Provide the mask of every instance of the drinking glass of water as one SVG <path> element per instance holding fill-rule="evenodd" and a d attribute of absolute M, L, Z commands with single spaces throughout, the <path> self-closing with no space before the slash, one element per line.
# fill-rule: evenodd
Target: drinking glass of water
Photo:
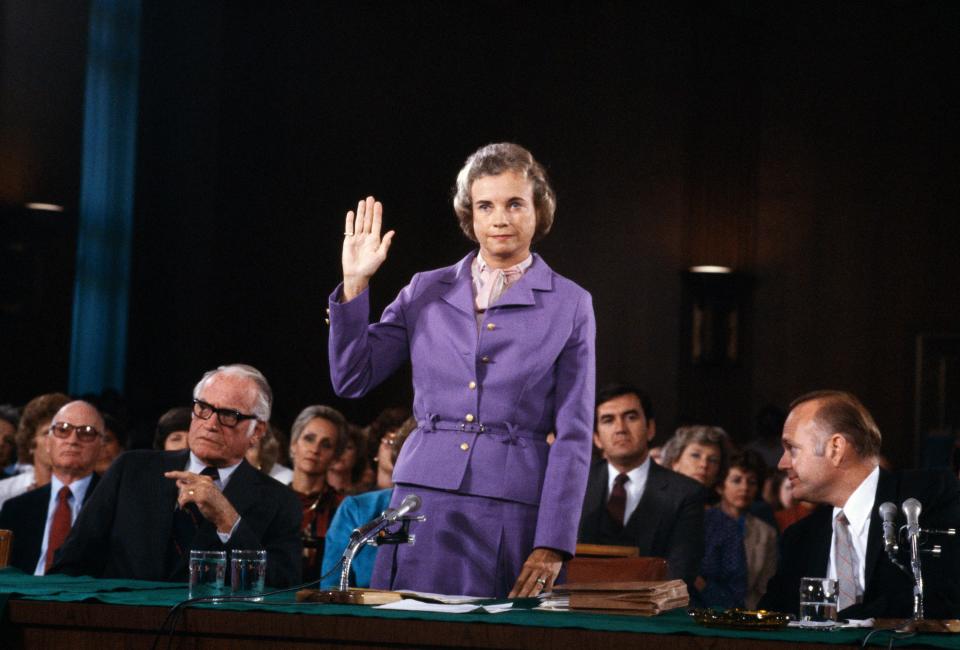
<path fill-rule="evenodd" d="M 799 623 L 801 627 L 831 627 L 835 625 L 837 620 L 837 581 L 833 579 L 803 577 L 800 584 L 800 600 Z"/>
<path fill-rule="evenodd" d="M 267 550 L 232 550 L 231 555 L 231 585 L 232 595 L 249 597 L 253 600 L 261 600 L 265 587 L 265 582 L 267 562 Z"/>
<path fill-rule="evenodd" d="M 189 598 L 219 596 L 224 594 L 224 588 L 226 568 L 226 551 L 219 551 L 191 550 L 189 560 Z"/>

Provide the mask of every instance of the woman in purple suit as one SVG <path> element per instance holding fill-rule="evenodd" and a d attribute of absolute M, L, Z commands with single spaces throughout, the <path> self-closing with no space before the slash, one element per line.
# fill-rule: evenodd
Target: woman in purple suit
<path fill-rule="evenodd" d="M 551 589 L 565 560 L 573 554 L 590 459 L 595 378 L 595 322 L 589 293 L 553 271 L 530 247 L 551 230 L 556 199 L 543 169 L 526 149 L 511 143 L 487 145 L 471 155 L 458 175 L 454 205 L 463 232 L 480 247 L 453 266 L 416 274 L 375 324 L 369 324 L 368 282 L 384 261 L 395 231 L 381 235 L 382 206 L 370 196 L 346 215 L 342 283 L 331 296 L 329 350 L 332 384 L 339 396 L 361 397 L 409 359 L 413 370 L 415 428 L 395 464 L 393 505 L 412 492 L 421 497 L 427 521 L 415 525 L 416 544 L 381 549 L 372 580 L 373 587 L 497 597 L 534 595 Z M 549 432 L 557 434 L 552 447 L 545 440 Z"/>

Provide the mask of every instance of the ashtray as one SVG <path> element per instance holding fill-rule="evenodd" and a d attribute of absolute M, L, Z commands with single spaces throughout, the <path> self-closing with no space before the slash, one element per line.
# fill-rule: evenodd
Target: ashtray
<path fill-rule="evenodd" d="M 786 627 L 791 619 L 790 615 L 785 613 L 762 610 L 749 610 L 738 608 L 723 610 L 691 608 L 687 613 L 699 624 L 709 627 L 731 629 L 754 630 L 772 630 Z"/>

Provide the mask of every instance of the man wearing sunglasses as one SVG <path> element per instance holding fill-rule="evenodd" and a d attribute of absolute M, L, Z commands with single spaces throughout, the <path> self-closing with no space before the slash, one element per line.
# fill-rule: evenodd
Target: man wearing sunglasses
<path fill-rule="evenodd" d="M 27 573 L 43 575 L 50 569 L 56 553 L 64 542 L 83 505 L 92 492 L 99 478 L 93 470 L 102 446 L 103 418 L 97 409 L 87 402 L 73 401 L 65 405 L 56 413 L 46 434 L 38 443 L 44 445 L 52 466 L 51 482 L 44 486 L 25 493 L 6 502 L 0 512 L 0 529 L 11 529 L 15 535 L 9 564 Z"/>
<path fill-rule="evenodd" d="M 127 452 L 114 461 L 64 545 L 52 571 L 74 575 L 186 582 L 189 550 L 265 549 L 268 553 L 266 584 L 281 588 L 299 583 L 301 573 L 300 504 L 290 489 L 248 465 L 243 456 L 264 435 L 272 404 L 272 392 L 264 376 L 253 367 L 238 364 L 220 367 L 205 374 L 195 387 L 187 450 L 170 452 L 149 450 Z"/>

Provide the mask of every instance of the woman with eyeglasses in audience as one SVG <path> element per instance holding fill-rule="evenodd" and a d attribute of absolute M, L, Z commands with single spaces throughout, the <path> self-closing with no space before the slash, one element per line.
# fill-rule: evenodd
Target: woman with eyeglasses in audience
<path fill-rule="evenodd" d="M 369 490 L 373 481 L 372 473 L 368 473 L 369 465 L 365 452 L 367 444 L 365 435 L 363 430 L 348 422 L 346 426 L 346 441 L 342 451 L 328 469 L 326 479 L 330 486 L 343 495 L 355 494 Z"/>
<path fill-rule="evenodd" d="M 304 544 L 303 557 L 303 574 L 305 579 L 316 577 L 323 554 L 324 542 L 330 522 L 344 496 L 327 482 L 327 474 L 331 464 L 343 451 L 347 443 L 347 423 L 343 415 L 333 408 L 322 405 L 314 405 L 306 408 L 298 415 L 291 429 L 290 455 L 293 466 L 293 476 L 291 487 L 300 499 L 303 510 L 301 536 Z"/>
<path fill-rule="evenodd" d="M 418 422 L 411 417 L 394 430 L 384 432 L 380 439 L 376 460 L 378 489 L 353 496 L 347 496 L 340 505 L 329 527 L 324 551 L 322 573 L 324 577 L 321 585 L 327 589 L 339 585 L 340 573 L 332 571 L 346 548 L 353 530 L 370 521 L 388 508 L 393 492 L 392 471 L 402 446 Z M 365 546 L 355 555 L 351 565 L 350 586 L 369 587 L 372 571 L 377 552 L 377 547 Z M 372 431 L 378 430 L 371 426 Z"/>

